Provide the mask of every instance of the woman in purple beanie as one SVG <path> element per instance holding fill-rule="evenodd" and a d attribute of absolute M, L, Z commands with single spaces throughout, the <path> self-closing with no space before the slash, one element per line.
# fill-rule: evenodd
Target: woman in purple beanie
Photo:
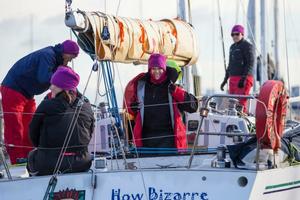
<path fill-rule="evenodd" d="M 65 157 L 59 170 L 62 173 L 79 172 L 89 170 L 91 163 L 91 159 L 87 147 L 91 139 L 94 128 L 94 116 L 89 101 L 80 94 L 76 89 L 80 79 L 78 74 L 68 67 L 60 66 L 52 76 L 50 89 L 53 98 L 42 101 L 33 117 L 30 126 L 29 135 L 32 143 L 36 149 L 29 153 L 27 169 L 33 175 L 47 175 L 52 174 L 58 159 L 59 155 L 73 118 L 77 107 L 77 115 L 79 111 L 79 116 L 75 122 L 75 126 L 67 149 L 63 156 Z M 79 105 L 82 106 L 78 111 Z"/>
<path fill-rule="evenodd" d="M 12 164 L 16 164 L 19 157 L 20 158 L 26 158 L 28 153 L 31 149 L 30 146 L 32 146 L 28 138 L 28 127 L 31 120 L 36 107 L 34 96 L 41 94 L 49 89 L 51 76 L 55 72 L 59 65 L 66 65 L 74 58 L 78 56 L 79 50 L 77 43 L 71 40 L 67 40 L 54 46 L 49 46 L 33 52 L 17 61 L 8 72 L 1 84 L 2 103 L 4 115 L 4 140 L 6 144 L 10 144 L 12 146 L 7 146 L 7 150 Z M 21 148 L 25 146 L 27 148 Z"/>
<path fill-rule="evenodd" d="M 135 123 L 133 133 L 135 145 L 138 147 L 154 148 L 152 150 L 164 148 L 185 149 L 187 148 L 186 129 L 181 117 L 181 112 L 185 111 L 191 113 L 196 111 L 198 107 L 197 99 L 193 95 L 188 93 L 180 87 L 172 82 L 178 78 L 172 79 L 167 72 L 166 64 L 166 57 L 161 54 L 152 54 L 148 61 L 148 72 L 140 74 L 131 81 L 128 84 L 125 91 L 125 99 L 127 99 L 128 111 L 135 119 Z M 129 91 L 132 85 L 133 94 Z"/>
<path fill-rule="evenodd" d="M 229 62 L 228 66 L 226 70 L 224 79 L 219 88 L 223 91 L 225 86 L 229 80 L 229 94 L 249 95 L 251 89 L 254 83 L 253 73 L 254 59 L 254 48 L 252 44 L 247 41 L 244 37 L 244 27 L 241 25 L 234 25 L 231 31 L 231 36 L 234 43 L 230 47 L 229 58 Z M 241 98 L 239 101 L 240 105 L 243 106 L 243 111 L 247 113 L 247 99 Z"/>

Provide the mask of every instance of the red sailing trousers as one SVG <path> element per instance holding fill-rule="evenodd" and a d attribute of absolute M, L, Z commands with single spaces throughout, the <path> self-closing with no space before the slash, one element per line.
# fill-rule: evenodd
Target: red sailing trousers
<path fill-rule="evenodd" d="M 4 139 L 10 159 L 12 164 L 16 163 L 17 158 L 27 158 L 28 151 L 32 150 L 32 145 L 29 138 L 28 132 L 29 124 L 36 109 L 35 99 L 28 99 L 18 92 L 5 86 L 1 86 L 2 104 L 4 115 Z M 12 146 L 11 144 L 16 145 Z"/>
<path fill-rule="evenodd" d="M 244 87 L 239 89 L 238 84 L 241 78 L 241 76 L 230 76 L 229 81 L 229 93 L 231 94 L 248 95 L 249 95 L 251 89 L 253 85 L 253 76 L 247 76 L 244 83 Z M 243 112 L 247 112 L 247 99 L 243 98 L 241 98 L 240 100 L 239 98 L 239 102 L 244 108 Z"/>

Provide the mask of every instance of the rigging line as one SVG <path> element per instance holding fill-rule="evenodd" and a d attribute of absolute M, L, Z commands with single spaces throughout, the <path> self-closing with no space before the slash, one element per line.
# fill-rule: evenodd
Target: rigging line
<path fill-rule="evenodd" d="M 290 82 L 289 61 L 288 53 L 287 38 L 287 34 L 286 19 L 286 1 L 284 0 L 283 3 L 284 20 L 284 25 L 285 41 L 285 48 L 286 56 L 287 72 L 287 79 L 288 89 L 289 95 L 291 91 Z M 291 116 L 291 111 L 290 113 L 290 118 Z"/>
<path fill-rule="evenodd" d="M 76 123 L 79 116 L 79 114 L 81 110 L 82 105 L 78 106 L 80 107 L 77 106 L 75 110 L 76 112 L 73 116 L 70 125 L 69 124 L 68 129 L 67 134 L 62 147 L 57 161 L 53 172 L 55 178 L 58 174 L 59 170 L 60 167 L 64 156 L 63 155 L 66 151 L 67 148 L 75 127 L 75 123 Z M 78 103 L 79 105 L 79 102 Z"/>
<path fill-rule="evenodd" d="M 152 104 L 144 105 L 144 107 L 149 107 L 160 106 L 169 105 L 169 103 L 162 103 L 158 104 Z M 185 103 L 193 103 L 194 101 L 192 100 L 190 101 L 174 102 L 171 103 L 174 105 L 179 105 Z M 140 108 L 137 106 L 129 106 L 127 105 L 128 108 Z M 121 107 L 116 108 L 119 110 L 123 110 L 123 108 Z M 102 112 L 97 112 L 100 113 Z M 72 113 L 74 113 L 73 111 Z M 198 99 L 197 100 L 198 102 Z"/>
<path fill-rule="evenodd" d="M 105 83 L 107 86 L 107 88 L 104 94 L 101 94 L 99 90 L 97 91 L 99 91 L 98 94 L 102 97 L 107 96 L 107 95 L 109 92 L 110 91 L 115 87 L 113 86 L 115 81 L 114 82 L 115 77 L 115 73 L 113 68 L 113 73 L 111 73 L 112 75 L 112 85 L 109 84 L 109 82 Z M 111 61 L 100 61 L 100 63 L 102 67 L 102 75 L 104 78 L 104 82 L 108 81 L 108 78 L 105 78 L 105 72 L 109 73 L 108 69 L 109 67 L 109 63 L 107 63 Z"/>
<path fill-rule="evenodd" d="M 297 29 L 294 29 L 292 32 L 294 36 L 294 39 L 292 40 L 295 40 L 296 46 L 296 52 L 297 50 L 299 55 L 300 53 L 300 46 L 299 41 L 297 37 L 299 35 Z M 289 2 L 286 2 L 287 4 L 288 13 L 290 13 L 290 16 L 291 20 L 289 20 L 291 23 L 291 27 L 298 27 L 295 25 L 295 21 L 293 13 L 290 6 Z M 297 59 L 296 58 L 297 66 L 299 66 L 299 60 Z"/>
<path fill-rule="evenodd" d="M 82 44 L 83 44 L 85 49 L 88 49 L 84 42 L 83 43 L 82 39 L 78 37 L 78 36 L 73 29 L 70 29 L 73 33 L 77 39 L 78 40 L 80 40 Z M 99 74 L 98 77 L 100 77 L 100 79 L 98 79 L 99 83 L 99 87 L 98 88 L 100 89 L 101 77 L 100 74 L 101 69 L 99 69 L 99 67 L 98 66 L 98 74 Z M 96 23 L 96 21 L 94 15 L 92 15 L 93 17 L 94 23 Z M 97 61 L 97 65 L 100 66 L 99 65 L 98 60 L 95 60 L 96 63 Z M 95 102 L 96 104 L 97 95 L 96 93 Z M 99 94 L 101 97 L 100 90 L 96 90 L 99 91 Z M 98 13 L 94 13 L 97 15 L 98 15 Z M 98 82 L 97 81 L 97 85 L 98 87 Z M 96 55 L 96 51 L 95 49 L 95 53 Z M 105 95 L 104 93 L 103 97 Z M 88 54 L 90 54 L 89 52 Z M 99 47 L 100 49 L 100 46 Z M 98 50 L 99 52 L 99 49 Z"/>
<path fill-rule="evenodd" d="M 121 2 L 121 0 L 119 0 L 118 3 L 118 4 L 116 12 L 116 18 L 118 15 Z"/>
<path fill-rule="evenodd" d="M 28 113 L 14 112 L 0 112 L 0 114 L 19 114 L 30 115 L 34 114 L 35 115 L 45 115 L 45 113 Z M 68 112 L 62 113 L 58 113 L 55 115 L 61 115 L 70 114 L 74 114 L 75 112 L 76 111 L 72 112 Z M 94 112 L 97 113 L 102 113 L 100 112 Z M 119 109 L 121 109 L 120 107 Z"/>
<path fill-rule="evenodd" d="M 107 66 L 103 64 L 105 63 L 101 62 L 101 66 L 103 67 L 102 74 L 104 82 L 105 92 L 106 90 L 105 96 L 107 100 L 108 106 L 110 109 L 111 107 L 111 92 L 109 92 L 110 90 L 108 89 L 110 86 L 108 82 L 108 78 L 106 74 L 108 74 L 107 70 Z"/>
<path fill-rule="evenodd" d="M 32 149 L 32 146 L 20 145 L 9 143 L 1 143 L 0 141 L 0 147 L 1 145 L 5 146 L 17 148 L 28 148 Z M 63 147 L 36 147 L 36 149 L 47 150 L 58 150 L 62 148 Z M 67 146 L 70 148 L 88 147 L 90 145 L 73 145 L 71 146 Z M 103 144 L 107 144 L 104 142 L 100 142 L 102 143 L 97 143 L 97 145 Z"/>
<path fill-rule="evenodd" d="M 221 16 L 220 9 L 220 1 L 218 0 L 217 3 L 218 10 L 218 14 L 220 29 L 221 34 L 222 46 L 223 56 L 224 66 L 225 74 L 226 72 L 226 63 L 225 48 L 224 39 L 223 28 Z"/>
<path fill-rule="evenodd" d="M 85 47 L 80 49 L 84 49 L 88 51 L 89 48 L 87 46 L 84 42 L 76 33 L 73 29 L 71 29 L 73 33 L 77 39 L 77 41 L 81 41 L 81 44 Z M 86 52 L 91 58 L 92 56 L 90 55 L 94 55 L 89 51 L 90 52 Z"/>
<path fill-rule="evenodd" d="M 77 102 L 77 107 L 76 105 L 75 113 L 72 118 L 71 122 L 68 128 L 67 134 L 65 139 L 57 162 L 55 168 L 53 172 L 55 177 L 57 176 L 61 165 L 64 157 L 63 156 L 63 155 L 66 151 L 72 135 L 75 128 L 76 123 L 83 105 L 83 99 L 89 82 L 92 74 L 93 70 L 91 69 L 87 82 L 83 91 L 82 97 L 81 97 L 80 101 Z M 78 104 L 81 103 L 80 105 Z"/>
<path fill-rule="evenodd" d="M 266 23 L 266 27 L 270 27 L 270 18 L 269 17 L 270 13 L 270 9 L 267 7 L 269 6 L 267 6 L 265 10 L 266 10 L 266 17 L 265 15 L 266 21 L 265 19 Z M 268 38 L 269 32 L 268 30 L 270 29 L 267 28 L 265 29 L 267 38 Z M 269 42 L 267 44 L 271 42 L 266 41 Z M 267 3 L 265 4 L 268 5 Z M 268 49 L 267 52 L 268 54 Z"/>
<path fill-rule="evenodd" d="M 114 133 L 111 133 L 111 137 L 110 138 L 112 142 L 112 149 L 113 153 L 112 156 L 113 154 L 112 159 L 113 160 L 114 160 L 113 158 L 114 155 L 116 159 L 115 159 L 117 166 L 118 171 L 120 169 L 117 157 L 117 150 L 114 137 L 113 134 Z"/>
<path fill-rule="evenodd" d="M 113 150 L 112 146 L 113 148 L 112 141 L 112 137 L 110 137 L 109 140 L 109 144 L 111 145 L 110 152 L 111 160 L 110 158 L 111 162 L 111 170 L 115 169 L 114 168 L 113 161 Z"/>
<path fill-rule="evenodd" d="M 55 177 L 57 176 L 61 165 L 64 157 L 63 155 L 66 151 L 71 138 L 77 121 L 80 114 L 80 113 L 83 103 L 76 108 L 77 112 L 73 117 L 69 127 L 68 129 L 68 133 L 66 139 L 65 137 L 65 142 L 62 148 L 59 156 L 58 161 L 56 164 L 54 171 Z M 79 102 L 78 103 L 79 105 Z"/>
<path fill-rule="evenodd" d="M 122 83 L 120 74 L 118 68 L 117 71 L 116 69 L 119 80 L 121 88 L 122 96 L 124 97 L 125 92 L 123 88 L 124 88 Z M 129 122 L 129 127 L 132 134 L 132 138 L 134 138 L 133 132 L 133 128 L 130 122 L 130 119 Z M 128 110 L 128 106 L 126 101 L 124 101 L 125 108 L 126 112 L 129 113 Z M 118 108 L 123 110 L 124 108 Z M 126 115 L 125 117 L 127 117 Z M 135 145 L 135 142 L 134 143 Z"/>
<path fill-rule="evenodd" d="M 112 70 L 111 62 L 107 61 L 104 61 L 105 63 L 104 67 L 105 73 L 103 73 L 104 77 L 105 86 L 107 93 L 107 98 L 109 105 L 109 109 L 110 107 L 111 111 L 115 117 L 116 121 L 116 124 L 122 126 L 122 121 L 119 115 L 118 110 L 117 100 L 114 88 L 114 80 L 113 80 L 115 75 L 114 68 Z M 110 91 L 108 90 L 109 86 L 111 88 Z"/>
<path fill-rule="evenodd" d="M 97 105 L 98 99 L 98 94 L 99 90 L 98 90 L 100 87 L 101 79 L 100 75 L 100 72 L 101 68 L 100 70 L 99 66 L 97 62 L 98 67 L 97 73 L 96 88 L 96 92 L 94 101 L 94 105 L 98 106 Z M 98 60 L 95 61 L 96 63 L 97 61 Z"/>
<path fill-rule="evenodd" d="M 69 28 L 70 39 L 72 40 L 73 39 L 72 36 L 72 30 L 73 29 Z M 71 60 L 72 69 L 74 70 L 74 66 L 75 68 L 74 64 L 75 65 L 74 63 L 74 59 Z"/>
<path fill-rule="evenodd" d="M 110 78 L 110 83 L 113 87 L 113 90 L 111 92 L 112 97 L 113 107 L 115 114 L 116 122 L 120 127 L 121 129 L 122 127 L 122 120 L 121 118 L 118 109 L 119 111 L 118 105 L 115 89 L 115 83 L 114 85 L 115 81 L 115 69 L 113 66 L 113 64 L 114 63 L 110 62 L 109 63 L 110 74 L 114 73 L 112 74 L 114 74 L 113 76 L 111 80 Z M 110 75 L 110 77 L 112 76 L 112 75 Z"/>
<path fill-rule="evenodd" d="M 252 37 L 253 38 L 257 39 L 256 36 L 255 36 L 251 26 L 250 25 L 250 23 L 248 17 L 246 17 L 247 28 L 248 27 L 250 27 L 249 30 L 248 30 L 250 33 Z M 241 1 L 243 0 L 240 0 L 240 6 L 242 7 L 243 15 L 246 16 L 247 16 L 245 9 L 245 6 L 243 2 Z M 257 55 L 261 55 L 261 53 L 259 49 L 258 48 L 257 42 L 254 40 L 253 39 L 254 44 L 253 44 L 257 53 L 259 54 Z"/>
<path fill-rule="evenodd" d="M 112 68 L 112 62 L 110 61 L 106 61 L 108 72 L 109 77 L 108 82 L 111 87 L 110 92 L 111 90 L 111 94 L 113 106 L 114 108 L 118 109 L 117 106 L 117 100 L 115 92 L 115 85 L 114 87 L 115 81 L 115 70 L 113 66 Z"/>
<path fill-rule="evenodd" d="M 174 136 L 173 132 L 172 134 L 160 136 L 156 136 L 144 138 L 136 139 L 134 140 L 138 141 L 143 141 L 147 140 L 158 139 L 174 137 Z M 18 145 L 13 144 L 9 143 L 0 143 L 0 145 L 8 147 L 19 148 L 32 148 L 32 146 Z M 45 150 L 58 150 L 62 148 L 63 147 L 36 147 L 36 149 Z M 87 145 L 76 145 L 68 146 L 68 148 L 72 148 L 87 147 L 89 146 L 89 144 Z M 109 142 L 105 142 L 101 141 L 103 142 L 93 143 L 96 145 L 102 145 L 113 144 Z M 227 120 L 227 124 L 229 121 L 230 120 Z M 208 131 L 207 133 L 209 133 Z M 216 129 L 215 130 L 216 132 Z"/>
<path fill-rule="evenodd" d="M 101 63 L 102 69 L 103 67 L 102 73 L 104 81 L 105 90 L 106 92 L 104 96 L 106 96 L 109 108 L 113 107 L 112 106 L 112 95 L 111 91 L 113 88 L 111 84 L 110 86 L 109 78 L 109 74 L 108 70 L 109 67 L 105 61 L 102 61 Z"/>
<path fill-rule="evenodd" d="M 52 175 L 50 179 L 43 199 L 46 200 L 46 198 L 51 194 L 48 192 L 53 192 L 56 186 L 58 173 L 62 163 L 64 157 L 63 155 L 66 151 L 72 135 L 78 118 L 82 107 L 84 103 L 83 104 L 84 99 L 85 91 L 86 93 L 87 86 L 90 80 L 93 69 L 92 71 L 92 68 L 85 87 L 81 98 L 77 103 L 75 111 L 75 113 L 72 118 L 72 119 L 68 128 L 67 134 L 65 139 L 61 150 L 54 170 Z M 81 105 L 78 104 L 81 102 Z"/>
<path fill-rule="evenodd" d="M 95 124 L 94 135 L 94 139 L 93 154 L 93 160 L 95 160 L 96 156 L 96 151 L 97 141 L 96 143 L 97 139 L 97 136 L 96 131 L 97 131 L 99 127 L 97 116 L 98 115 L 95 111 L 94 116 L 95 120 L 96 119 L 94 123 L 95 123 L 94 126 Z M 94 164 L 93 164 L 95 168 L 95 163 L 96 162 L 93 162 Z M 93 189 L 93 193 L 94 195 L 94 191 Z M 97 94 L 96 95 L 97 97 Z"/>
<path fill-rule="evenodd" d="M 101 45 L 98 45 L 98 50 L 96 45 L 97 44 L 94 45 L 95 51 L 95 57 L 98 62 L 98 60 L 99 56 L 97 55 L 99 51 L 100 53 L 101 50 Z M 99 18 L 100 20 L 100 17 L 103 17 L 105 21 L 106 19 L 106 18 L 102 16 L 98 15 L 100 14 L 96 12 L 96 13 L 93 14 L 92 17 L 95 24 L 98 24 L 96 22 L 98 21 L 96 20 L 94 15 L 97 15 Z M 99 37 L 101 37 L 100 35 Z"/>
<path fill-rule="evenodd" d="M 158 104 L 152 104 L 144 105 L 144 107 L 151 107 L 160 106 L 169 105 L 169 103 L 162 103 Z M 173 105 L 177 105 L 185 103 L 191 103 L 195 101 L 192 100 L 190 101 L 174 102 L 172 102 Z M 0 114 L 20 114 L 20 112 L 0 112 Z M 34 114 L 37 115 L 46 115 L 43 113 L 23 113 L 21 114 L 30 115 Z M 57 115 L 74 114 L 75 112 L 75 111 L 73 112 L 57 113 Z M 126 106 L 129 108 L 139 108 L 136 106 Z M 123 110 L 123 108 L 121 107 L 116 108 L 119 110 Z M 95 111 L 93 112 L 97 114 L 102 112 L 98 111 L 100 112 L 96 111 Z"/>
<path fill-rule="evenodd" d="M 265 103 L 257 98 L 256 97 L 256 101 L 261 104 L 262 104 L 265 110 L 266 116 L 268 113 L 268 109 Z M 257 139 L 257 141 L 260 145 L 262 139 L 265 138 L 267 130 L 267 126 L 265 126 L 265 128 L 263 136 L 261 138 Z"/>
<path fill-rule="evenodd" d="M 105 75 L 105 70 L 106 70 L 104 65 L 102 60 L 100 63 L 102 71 L 100 72 L 102 72 L 101 76 L 103 79 L 103 83 L 105 91 L 105 93 L 103 94 L 97 93 L 101 96 L 99 97 L 106 97 L 106 100 L 109 105 L 109 93 L 107 87 L 107 82 L 106 78 L 107 79 Z"/>
<path fill-rule="evenodd" d="M 101 68 L 97 71 L 99 71 L 97 81 L 97 90 L 96 90 L 98 95 L 101 97 L 107 96 L 107 94 L 110 89 L 105 91 L 103 94 L 101 93 L 100 88 L 102 80 L 104 80 L 104 85 L 106 89 L 106 82 L 105 84 L 106 78 L 105 80 L 104 75 L 105 71 L 103 63 L 105 61 L 98 61 L 96 62 L 100 62 L 101 67 L 98 68 Z M 101 74 L 102 71 L 102 76 Z"/>
<path fill-rule="evenodd" d="M 147 107 L 164 106 L 169 105 L 169 103 L 162 103 L 158 104 L 154 104 L 142 105 L 146 108 Z M 195 101 L 192 100 L 190 101 L 176 102 L 172 102 L 173 105 L 179 105 L 185 103 L 191 103 Z M 139 108 L 139 106 L 126 106 L 129 108 Z M 119 109 L 121 109 L 120 107 Z"/>
<path fill-rule="evenodd" d="M 238 0 L 236 0 L 235 4 L 236 6 L 235 20 L 235 24 L 238 24 L 239 20 L 239 11 Z"/>
<path fill-rule="evenodd" d="M 104 72 L 100 70 L 105 70 L 101 67 L 99 67 L 97 86 L 97 91 L 96 89 L 97 93 L 97 96 L 98 94 L 101 98 L 102 97 L 106 96 L 107 92 L 108 91 L 104 91 L 104 93 L 101 93 L 100 88 L 102 81 L 103 80 L 104 87 L 105 85 L 103 75 Z M 102 67 L 102 64 L 101 65 Z"/>
<path fill-rule="evenodd" d="M 144 175 L 142 169 L 141 163 L 137 148 L 135 148 L 135 152 L 137 160 L 138 165 L 138 169 L 137 169 L 139 172 L 140 173 L 143 185 L 143 188 L 147 198 L 147 200 L 149 200 L 147 193 L 146 185 Z M 136 145 L 136 140 L 137 140 L 134 135 L 133 132 L 133 128 L 131 122 L 130 124 L 130 120 L 128 120 L 130 131 L 131 129 L 131 133 L 132 139 L 134 144 Z M 124 98 L 124 94 L 125 92 L 123 88 L 124 88 L 121 81 L 121 77 L 118 69 L 117 68 L 117 73 L 121 87 L 121 91 Z M 128 106 L 126 101 L 124 101 L 125 109 L 127 113 L 129 113 L 128 110 Z M 125 117 L 127 117 L 126 115 Z"/>
<path fill-rule="evenodd" d="M 212 37 L 213 35 L 212 40 L 212 48 L 213 46 L 212 51 L 211 57 L 212 61 L 211 59 L 212 69 L 212 81 L 211 79 L 212 88 L 215 88 L 215 74 L 217 74 L 213 72 L 215 72 L 215 45 L 216 47 L 215 38 L 216 38 L 215 35 L 215 30 L 216 22 L 215 18 L 216 20 L 215 12 L 211 12 L 212 14 L 213 23 L 212 24 Z M 211 1 L 212 3 L 212 9 L 216 8 L 215 7 L 215 1 Z"/>
<path fill-rule="evenodd" d="M 126 159 L 126 155 L 123 147 L 125 146 L 123 145 L 122 144 L 119 133 L 118 129 L 115 124 L 114 122 L 113 124 L 113 128 L 114 126 L 115 131 L 119 144 L 120 147 L 123 160 L 124 160 L 125 168 L 128 168 L 128 164 Z"/>
<path fill-rule="evenodd" d="M 187 7 L 188 5 L 188 23 L 192 24 L 192 19 L 191 6 L 191 2 L 192 1 L 188 0 Z"/>

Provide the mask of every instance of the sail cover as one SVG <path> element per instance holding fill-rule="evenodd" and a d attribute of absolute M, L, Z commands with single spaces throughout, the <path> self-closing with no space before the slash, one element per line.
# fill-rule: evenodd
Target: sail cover
<path fill-rule="evenodd" d="M 130 63 L 140 64 L 141 63 L 146 63 L 149 57 L 153 53 L 161 53 L 165 55 L 169 58 L 177 61 L 180 66 L 185 66 L 195 64 L 198 57 L 198 50 L 195 32 L 193 27 L 189 24 L 179 19 L 163 19 L 159 21 L 134 19 L 110 15 L 99 12 L 87 12 L 77 11 L 75 12 L 67 13 L 65 23 L 75 31 L 78 33 L 78 42 L 81 48 L 96 59 L 101 60 L 109 60 L 113 62 Z"/>

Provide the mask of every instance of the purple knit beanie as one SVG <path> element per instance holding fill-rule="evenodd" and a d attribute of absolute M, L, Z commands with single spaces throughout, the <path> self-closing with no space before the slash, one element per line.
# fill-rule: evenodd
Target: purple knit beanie
<path fill-rule="evenodd" d="M 157 53 L 153 54 L 152 53 L 148 61 L 148 69 L 152 68 L 153 67 L 157 67 L 162 68 L 165 72 L 166 70 L 166 57 L 164 55 Z"/>
<path fill-rule="evenodd" d="M 66 66 L 59 66 L 58 68 L 52 76 L 51 79 L 50 83 L 64 90 L 71 90 L 76 91 L 76 87 L 78 86 L 80 78 L 78 74 L 70 68 Z"/>
<path fill-rule="evenodd" d="M 77 43 L 71 40 L 65 40 L 62 44 L 63 49 L 63 53 L 67 54 L 71 54 L 77 56 L 79 53 L 79 47 Z"/>
<path fill-rule="evenodd" d="M 244 27 L 241 25 L 236 25 L 234 26 L 233 27 L 231 33 L 237 32 L 242 34 L 243 36 L 244 34 Z"/>

